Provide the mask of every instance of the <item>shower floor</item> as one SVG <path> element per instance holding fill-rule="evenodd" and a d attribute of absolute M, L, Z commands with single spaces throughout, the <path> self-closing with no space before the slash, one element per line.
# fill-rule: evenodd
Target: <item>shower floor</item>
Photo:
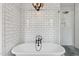
<path fill-rule="evenodd" d="M 64 47 L 66 51 L 65 56 L 79 56 L 79 49 L 74 47 L 75 46 L 62 46 Z"/>

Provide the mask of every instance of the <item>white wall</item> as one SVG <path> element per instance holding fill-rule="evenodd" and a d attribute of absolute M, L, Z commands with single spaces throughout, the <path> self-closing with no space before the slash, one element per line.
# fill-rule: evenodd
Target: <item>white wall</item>
<path fill-rule="evenodd" d="M 60 19 L 61 23 L 61 44 L 64 45 L 74 45 L 74 4 L 72 3 L 64 3 L 60 4 L 61 17 L 60 15 L 61 21 Z M 69 13 L 65 14 L 62 12 L 66 12 L 64 11 L 69 11 Z"/>
<path fill-rule="evenodd" d="M 51 3 L 53 4 L 49 3 L 51 4 L 44 4 L 44 8 L 39 11 L 36 11 L 32 5 L 33 4 L 23 4 L 22 8 L 23 6 L 23 9 L 24 17 L 23 15 L 24 19 L 23 23 L 24 21 L 23 26 L 24 30 L 23 28 L 24 35 L 23 33 L 24 39 L 24 41 L 28 43 L 29 42 L 34 42 L 35 40 L 36 35 L 42 35 L 43 39 L 44 42 L 59 43 L 60 43 L 59 40 L 60 42 L 59 37 L 59 17 L 58 10 L 60 9 L 60 5 L 59 4 Z"/>
<path fill-rule="evenodd" d="M 0 55 L 2 55 L 2 4 L 0 2 Z"/>
<path fill-rule="evenodd" d="M 76 3 L 75 6 L 75 47 L 78 48 L 79 48 L 79 3 Z"/>
<path fill-rule="evenodd" d="M 3 46 L 3 55 L 11 55 L 11 49 L 20 42 L 20 10 L 19 6 L 20 8 L 19 4 L 13 3 L 14 4 L 10 3 L 12 4 L 6 3 L 8 4 L 3 4 L 3 23 L 4 27 L 3 30 L 4 28 L 4 33 Z"/>

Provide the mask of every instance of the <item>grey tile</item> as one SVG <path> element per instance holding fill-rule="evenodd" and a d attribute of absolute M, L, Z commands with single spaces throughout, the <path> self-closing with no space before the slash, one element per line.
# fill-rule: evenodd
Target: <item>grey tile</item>
<path fill-rule="evenodd" d="M 79 56 L 79 49 L 78 49 L 73 46 L 62 46 L 64 47 L 66 51 L 65 56 Z"/>

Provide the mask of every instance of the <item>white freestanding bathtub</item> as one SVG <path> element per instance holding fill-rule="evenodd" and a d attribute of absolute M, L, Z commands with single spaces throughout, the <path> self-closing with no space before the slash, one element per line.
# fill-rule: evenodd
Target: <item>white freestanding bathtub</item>
<path fill-rule="evenodd" d="M 21 44 L 15 47 L 10 51 L 17 56 L 63 56 L 65 52 L 65 49 L 61 46 L 56 44 L 50 43 L 44 43 L 43 42 L 42 47 L 40 51 L 36 51 L 35 46 L 35 44 L 33 43 L 23 43 L 25 44 Z"/>

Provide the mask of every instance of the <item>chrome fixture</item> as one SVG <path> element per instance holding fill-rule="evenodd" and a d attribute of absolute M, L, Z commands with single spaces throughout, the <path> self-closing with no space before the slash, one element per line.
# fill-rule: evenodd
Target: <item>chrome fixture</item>
<path fill-rule="evenodd" d="M 36 51 L 40 51 L 42 47 L 42 36 L 41 35 L 37 35 L 35 41 L 35 43 Z"/>
<path fill-rule="evenodd" d="M 42 3 L 32 3 L 33 7 L 38 11 L 41 9 L 39 8 L 43 8 L 44 4 Z"/>
<path fill-rule="evenodd" d="M 62 13 L 67 14 L 69 13 L 69 11 L 65 11 Z"/>

